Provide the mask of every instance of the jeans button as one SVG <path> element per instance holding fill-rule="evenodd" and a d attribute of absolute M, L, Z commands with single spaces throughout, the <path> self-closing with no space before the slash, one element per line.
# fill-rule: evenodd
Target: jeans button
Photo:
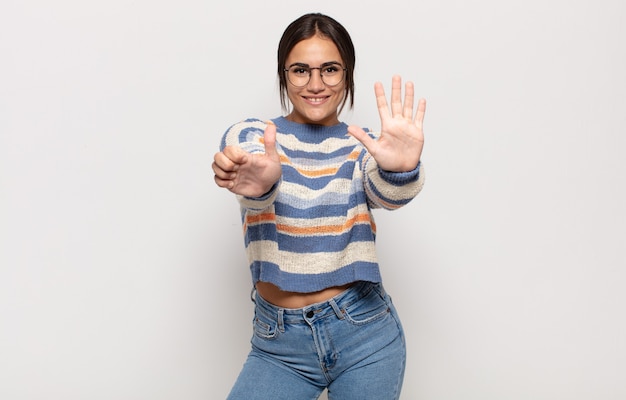
<path fill-rule="evenodd" d="M 314 312 L 311 310 L 307 312 L 306 315 L 307 318 L 312 318 L 314 316 Z"/>

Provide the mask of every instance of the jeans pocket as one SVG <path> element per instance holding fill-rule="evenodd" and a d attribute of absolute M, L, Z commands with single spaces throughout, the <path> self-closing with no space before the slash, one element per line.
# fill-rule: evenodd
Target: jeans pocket
<path fill-rule="evenodd" d="M 277 326 L 277 322 L 273 319 L 261 312 L 255 310 L 255 315 L 253 321 L 253 330 L 255 335 L 260 338 L 265 339 L 272 339 L 276 337 L 278 331 Z"/>
<path fill-rule="evenodd" d="M 351 323 L 357 325 L 364 325 L 387 317 L 391 313 L 391 309 L 384 298 L 375 290 L 370 290 L 365 296 L 342 310 L 347 320 Z"/>

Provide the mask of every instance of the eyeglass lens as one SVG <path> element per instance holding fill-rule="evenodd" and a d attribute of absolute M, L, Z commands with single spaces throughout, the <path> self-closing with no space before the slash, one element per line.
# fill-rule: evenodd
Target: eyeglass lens
<path fill-rule="evenodd" d="M 344 68 L 338 64 L 330 64 L 319 67 L 310 67 L 302 65 L 292 65 L 287 70 L 287 76 L 289 81 L 292 85 L 300 87 L 305 86 L 309 83 L 311 76 L 313 70 L 319 70 L 323 83 L 328 86 L 334 86 L 338 84 L 343 80 L 344 74 Z"/>

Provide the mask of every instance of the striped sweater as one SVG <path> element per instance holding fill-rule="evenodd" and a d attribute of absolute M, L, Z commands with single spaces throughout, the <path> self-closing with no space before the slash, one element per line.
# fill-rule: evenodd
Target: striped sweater
<path fill-rule="evenodd" d="M 347 125 L 343 123 L 328 127 L 293 123 L 282 116 L 273 120 L 277 128 L 276 143 L 282 166 L 282 177 L 267 194 L 259 198 L 237 196 L 240 204 L 245 246 L 254 285 L 258 281 L 271 282 L 286 291 L 311 292 L 360 280 L 380 283 L 381 277 L 375 249 L 376 227 L 372 212 L 373 208 L 396 209 L 410 202 L 421 190 L 424 180 L 421 164 L 413 171 L 400 173 L 383 171 L 360 142 L 347 133 Z M 226 145 L 237 145 L 251 153 L 264 153 L 263 136 L 266 123 L 257 119 L 249 119 L 231 126 L 223 136 L 220 146 L 222 151 Z"/>

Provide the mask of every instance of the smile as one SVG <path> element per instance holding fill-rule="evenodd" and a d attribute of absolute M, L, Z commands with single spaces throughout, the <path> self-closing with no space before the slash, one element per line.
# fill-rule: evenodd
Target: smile
<path fill-rule="evenodd" d="M 310 103 L 315 104 L 320 104 L 324 102 L 324 101 L 328 99 L 328 97 L 304 97 L 304 99 Z"/>

